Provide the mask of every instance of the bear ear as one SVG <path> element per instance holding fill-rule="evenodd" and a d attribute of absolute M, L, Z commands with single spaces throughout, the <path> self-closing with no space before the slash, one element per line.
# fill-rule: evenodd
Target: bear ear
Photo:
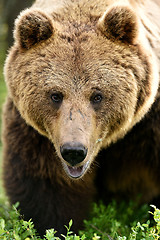
<path fill-rule="evenodd" d="M 131 44 L 135 44 L 138 36 L 138 31 L 139 27 L 138 24 L 138 20 L 135 13 L 127 6 L 121 6 L 115 5 L 117 6 L 113 6 L 108 10 L 104 13 L 104 14 L 99 20 L 98 24 L 98 28 L 105 34 L 107 38 L 114 40 L 112 41 L 118 40 L 122 42 Z"/>
<path fill-rule="evenodd" d="M 42 41 L 46 40 L 51 37 L 51 36 L 53 33 L 53 28 L 51 19 L 42 12 L 39 10 L 27 10 L 23 11 L 15 22 L 15 28 L 14 35 L 15 41 L 17 41 L 22 49 L 29 49 L 33 46 L 37 44 Z"/>

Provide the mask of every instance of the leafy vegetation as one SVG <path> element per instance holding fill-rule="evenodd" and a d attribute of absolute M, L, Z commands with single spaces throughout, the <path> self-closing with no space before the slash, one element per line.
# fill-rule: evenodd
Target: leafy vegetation
<path fill-rule="evenodd" d="M 105 240 L 111 240 L 115 239 L 120 240 L 156 240 L 160 239 L 160 210 L 153 206 L 154 211 L 149 213 L 154 216 L 154 225 L 150 223 L 150 219 L 143 223 L 137 222 L 137 215 L 144 221 L 149 215 L 148 210 L 148 206 L 144 205 L 139 209 L 135 204 L 131 203 L 127 206 L 126 202 L 119 205 L 114 201 L 106 207 L 102 203 L 99 205 L 94 204 L 92 213 L 92 217 L 89 221 L 85 221 L 85 229 L 78 234 L 80 235 L 75 235 L 71 230 L 72 224 L 74 224 L 71 219 L 68 226 L 66 226 L 66 235 L 61 235 L 60 238 L 55 236 L 57 230 L 51 229 L 46 231 L 44 238 L 40 238 L 36 232 L 33 222 L 31 220 L 25 221 L 17 210 L 18 204 L 12 206 L 12 208 L 9 207 L 8 203 L 4 203 L 0 204 L 0 239 L 9 240 L 32 240 L 30 239 L 39 240 L 58 240 L 62 239 L 69 240 L 96 240 L 100 239 Z"/>

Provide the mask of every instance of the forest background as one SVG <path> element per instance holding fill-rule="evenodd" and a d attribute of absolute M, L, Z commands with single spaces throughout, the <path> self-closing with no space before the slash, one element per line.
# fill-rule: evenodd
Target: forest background
<path fill-rule="evenodd" d="M 1 172 L 2 166 L 1 168 L 2 160 L 2 144 L 1 140 L 2 124 L 2 118 L 1 120 L 2 112 L 2 107 L 5 100 L 6 94 L 6 88 L 4 80 L 3 70 L 5 59 L 7 55 L 8 49 L 12 46 L 13 42 L 13 31 L 15 19 L 18 15 L 21 10 L 26 8 L 30 6 L 32 2 L 31 0 L 0 0 L 0 196 L 1 198 L 3 194 L 4 196 L 4 191 L 3 191 L 1 178 L 2 170 Z"/>

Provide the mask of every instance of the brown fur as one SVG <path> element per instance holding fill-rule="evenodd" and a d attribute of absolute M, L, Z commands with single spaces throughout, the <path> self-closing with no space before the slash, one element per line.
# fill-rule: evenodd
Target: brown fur
<path fill-rule="evenodd" d="M 159 159 L 159 95 L 158 91 L 159 83 L 159 59 L 160 55 L 159 44 L 160 35 L 157 14 L 151 13 L 150 6 L 160 12 L 159 7 L 155 1 L 133 1 L 109 0 L 101 1 L 97 0 L 73 1 L 37 0 L 31 8 L 22 12 L 16 21 L 14 34 L 15 42 L 11 49 L 5 65 L 5 76 L 8 89 L 8 99 L 4 107 L 3 128 L 4 158 L 4 181 L 7 193 L 12 203 L 19 201 L 22 212 L 28 218 L 32 217 L 39 232 L 43 234 L 46 228 L 53 227 L 60 231 L 64 231 L 63 226 L 71 218 L 75 220 L 74 228 L 75 232 L 81 227 L 83 218 L 87 216 L 90 204 L 97 196 L 102 197 L 104 201 L 108 201 L 108 195 L 134 197 L 141 192 L 143 201 L 149 201 L 159 196 L 160 192 L 158 181 L 159 175 L 156 169 L 160 166 Z M 62 148 L 69 145 L 72 149 L 78 146 L 86 150 L 86 155 L 81 162 L 75 155 L 71 162 L 63 158 Z"/>

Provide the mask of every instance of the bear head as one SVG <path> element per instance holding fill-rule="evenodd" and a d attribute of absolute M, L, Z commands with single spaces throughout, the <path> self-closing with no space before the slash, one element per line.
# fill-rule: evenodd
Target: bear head
<path fill-rule="evenodd" d="M 143 36 L 144 30 L 142 24 L 134 11 L 128 6 L 113 5 L 105 10 L 103 14 L 92 21 L 91 17 L 79 20 L 57 16 L 38 9 L 33 8 L 22 12 L 15 23 L 15 32 L 14 30 L 15 44 L 11 49 L 5 65 L 5 73 L 10 97 L 24 120 L 41 134 L 47 137 L 53 144 L 59 158 L 66 173 L 69 177 L 77 179 L 83 176 L 89 168 L 100 150 L 107 147 L 112 143 L 123 137 L 148 111 L 154 100 L 158 86 L 159 77 L 156 60 L 148 43 Z"/>

